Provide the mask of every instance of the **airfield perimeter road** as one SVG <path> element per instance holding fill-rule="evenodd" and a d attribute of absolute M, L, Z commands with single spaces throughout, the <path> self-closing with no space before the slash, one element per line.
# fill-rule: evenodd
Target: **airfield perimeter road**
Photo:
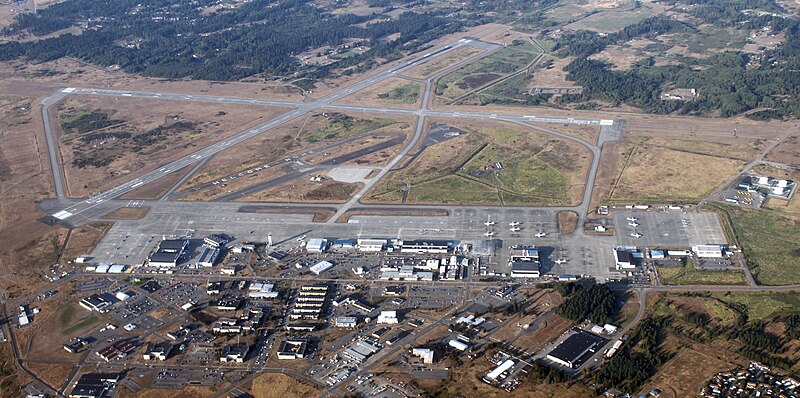
<path fill-rule="evenodd" d="M 390 164 L 395 165 L 416 143 L 421 135 L 425 117 L 457 117 L 481 119 L 500 119 L 510 121 L 537 123 L 581 124 L 603 126 L 611 125 L 614 121 L 582 118 L 505 114 L 497 114 L 482 112 L 460 112 L 438 111 L 428 109 L 434 81 L 438 75 L 449 72 L 452 68 L 447 68 L 426 80 L 424 95 L 425 101 L 421 109 L 392 108 L 357 105 L 335 105 L 331 103 L 353 93 L 397 75 L 402 72 L 462 46 L 476 46 L 490 51 L 496 49 L 496 45 L 469 39 L 463 39 L 420 57 L 407 61 L 396 67 L 382 71 L 355 83 L 348 87 L 312 102 L 296 102 L 181 94 L 139 92 L 85 88 L 66 88 L 45 100 L 42 115 L 45 120 L 49 119 L 49 108 L 57 101 L 69 94 L 97 95 L 224 103 L 238 103 L 274 106 L 293 107 L 294 109 L 260 125 L 253 127 L 222 141 L 211 144 L 204 148 L 152 171 L 68 207 L 51 213 L 56 218 L 75 225 L 70 218 L 96 207 L 100 204 L 190 165 L 203 160 L 223 150 L 278 126 L 309 112 L 319 109 L 368 112 L 372 113 L 416 115 L 419 119 L 414 137 L 409 144 Z M 51 129 L 46 127 L 45 132 L 51 157 L 51 164 L 57 165 L 57 146 Z M 348 208 L 355 204 L 366 191 L 362 190 L 343 208 Z M 61 181 L 60 171 L 57 166 L 52 168 L 55 181 Z M 58 198 L 64 198 L 64 189 L 56 190 Z M 382 170 L 376 181 L 389 170 L 388 166 Z M 55 183 L 59 189 L 60 183 Z"/>

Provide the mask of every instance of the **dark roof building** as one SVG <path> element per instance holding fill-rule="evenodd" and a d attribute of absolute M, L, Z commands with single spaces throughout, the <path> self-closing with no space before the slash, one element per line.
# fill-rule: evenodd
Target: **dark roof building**
<path fill-rule="evenodd" d="M 88 373 L 83 375 L 82 375 L 73 388 L 69 396 L 71 398 L 98 398 L 108 396 L 108 393 L 121 378 L 121 374 L 97 373 Z"/>
<path fill-rule="evenodd" d="M 573 334 L 566 339 L 547 355 L 547 359 L 569 368 L 575 368 L 580 366 L 581 360 L 587 353 L 596 348 L 606 340 L 603 338 L 578 329 L 576 329 Z"/>

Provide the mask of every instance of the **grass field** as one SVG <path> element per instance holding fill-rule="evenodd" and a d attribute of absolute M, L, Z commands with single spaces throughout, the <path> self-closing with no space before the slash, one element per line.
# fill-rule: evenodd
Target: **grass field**
<path fill-rule="evenodd" d="M 788 311 L 795 312 L 800 311 L 800 294 L 792 291 L 787 293 L 740 293 L 720 294 L 714 295 L 714 297 L 727 303 L 731 303 L 740 304 L 745 311 L 750 321 L 760 321 L 765 319 L 776 313 Z"/>
<path fill-rule="evenodd" d="M 611 200 L 615 202 L 628 202 L 633 201 L 651 203 L 678 202 L 694 202 L 707 196 L 720 184 L 736 174 L 744 166 L 744 161 L 652 146 L 629 145 L 622 147 L 617 168 L 617 180 L 611 195 Z"/>
<path fill-rule="evenodd" d="M 435 91 L 437 97 L 444 101 L 453 99 L 506 75 L 514 72 L 522 68 L 532 61 L 537 51 L 528 41 L 515 40 L 511 45 L 503 48 L 490 55 L 462 67 L 444 76 L 437 81 Z"/>
<path fill-rule="evenodd" d="M 589 155 L 582 146 L 520 128 L 494 123 L 468 128 L 458 126 L 469 133 L 428 147 L 410 164 L 390 172 L 369 194 L 370 201 L 395 203 L 403 198 L 402 189 L 407 189 L 406 203 L 542 204 L 547 205 L 575 203 L 580 200 Z"/>
<path fill-rule="evenodd" d="M 397 122 L 393 120 L 384 118 L 364 119 L 352 117 L 344 114 L 334 114 L 329 117 L 329 124 L 322 128 L 300 134 L 300 139 L 307 142 L 316 143 L 324 140 L 344 138 L 388 126 Z"/>
<path fill-rule="evenodd" d="M 77 331 L 82 330 L 98 322 L 100 320 L 96 316 L 92 315 L 77 322 L 67 327 L 62 330 L 62 335 L 70 335 Z"/>
<path fill-rule="evenodd" d="M 800 284 L 800 244 L 798 240 L 800 233 L 800 224 L 797 220 L 767 211 L 746 210 L 741 208 L 725 207 L 731 218 L 736 236 L 740 244 L 753 275 L 759 284 L 770 285 Z"/>
<path fill-rule="evenodd" d="M 278 373 L 266 373 L 254 379 L 252 384 L 252 393 L 254 398 L 281 398 L 294 396 L 301 397 L 318 395 L 319 391 L 318 388 L 299 381 L 290 376 Z"/>
<path fill-rule="evenodd" d="M 627 26 L 632 25 L 650 17 L 657 15 L 666 8 L 660 5 L 644 4 L 638 7 L 625 9 L 606 10 L 591 15 L 576 21 L 566 26 L 566 28 L 578 30 L 581 29 L 605 33 L 615 32 Z"/>
<path fill-rule="evenodd" d="M 688 264 L 687 266 L 679 268 L 669 268 L 659 267 L 658 271 L 663 284 L 668 285 L 745 285 L 743 273 L 735 271 L 721 271 L 699 270 Z"/>
<path fill-rule="evenodd" d="M 402 86 L 394 88 L 384 93 L 378 94 L 377 98 L 386 102 L 396 104 L 413 104 L 418 101 L 421 85 L 418 83 L 409 83 Z"/>

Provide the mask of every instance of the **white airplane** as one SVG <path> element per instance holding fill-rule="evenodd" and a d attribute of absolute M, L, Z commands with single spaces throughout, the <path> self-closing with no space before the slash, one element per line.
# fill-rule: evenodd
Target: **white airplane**
<path fill-rule="evenodd" d="M 627 217 L 627 221 L 631 221 L 634 222 L 639 220 L 635 217 Z"/>
<path fill-rule="evenodd" d="M 535 234 L 535 237 L 540 238 L 546 236 L 546 233 L 542 232 L 538 232 L 540 233 Z"/>
<path fill-rule="evenodd" d="M 484 236 L 488 237 L 492 237 L 495 233 L 492 231 L 488 231 L 484 233 Z"/>
<path fill-rule="evenodd" d="M 521 230 L 521 228 L 514 226 L 516 227 L 512 227 L 508 229 L 512 232 L 517 232 Z"/>
<path fill-rule="evenodd" d="M 509 226 L 514 227 L 516 227 L 520 225 L 520 223 L 516 221 L 513 221 L 509 223 Z"/>
<path fill-rule="evenodd" d="M 568 262 L 569 260 L 561 258 L 558 259 L 553 262 L 558 265 L 563 264 Z"/>
<path fill-rule="evenodd" d="M 490 216 L 487 216 L 487 222 L 484 223 L 485 226 L 491 226 L 495 224 L 496 222 L 490 220 Z"/>
<path fill-rule="evenodd" d="M 642 235 L 636 232 L 632 233 L 629 235 L 631 236 L 638 239 L 638 238 L 642 237 Z"/>
<path fill-rule="evenodd" d="M 628 225 L 635 228 L 635 227 L 639 227 L 637 226 L 641 225 L 635 222 L 629 222 Z"/>

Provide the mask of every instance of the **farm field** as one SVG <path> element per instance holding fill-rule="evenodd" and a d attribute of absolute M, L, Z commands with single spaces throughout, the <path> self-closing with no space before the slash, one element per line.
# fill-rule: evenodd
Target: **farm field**
<path fill-rule="evenodd" d="M 585 148 L 576 143 L 550 137 L 545 134 L 511 124 L 499 123 L 486 124 L 478 122 L 453 124 L 467 133 L 458 137 L 427 147 L 409 163 L 401 165 L 385 176 L 368 195 L 368 200 L 376 202 L 435 203 L 500 203 L 511 204 L 534 203 L 546 204 L 575 203 L 580 200 L 590 156 Z"/>

